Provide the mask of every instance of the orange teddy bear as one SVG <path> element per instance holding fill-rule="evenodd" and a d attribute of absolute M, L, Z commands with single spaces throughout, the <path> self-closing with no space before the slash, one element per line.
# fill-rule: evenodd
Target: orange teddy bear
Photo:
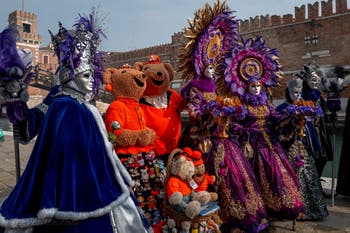
<path fill-rule="evenodd" d="M 210 200 L 211 196 L 207 191 L 203 191 L 195 192 L 196 185 L 193 180 L 193 176 L 195 173 L 195 168 L 192 160 L 189 156 L 193 151 L 188 147 L 183 150 L 179 149 L 175 149 L 171 154 L 179 154 L 171 161 L 171 166 L 169 170 L 169 177 L 166 181 L 167 195 L 169 204 L 176 210 L 180 212 L 184 212 L 187 217 L 191 219 L 200 214 L 201 206 L 207 204 Z"/>
<path fill-rule="evenodd" d="M 122 69 L 107 68 L 103 75 L 106 86 L 106 90 L 111 92 L 115 99 L 109 106 L 106 112 L 105 119 L 106 127 L 112 142 L 115 146 L 116 152 L 122 154 L 134 154 L 144 152 L 149 152 L 151 149 L 147 146 L 154 142 L 156 135 L 154 131 L 146 126 L 145 115 L 139 104 L 139 100 L 146 88 L 146 77 L 144 73 L 125 65 Z"/>
<path fill-rule="evenodd" d="M 174 77 L 175 76 L 173 68 L 170 63 L 162 63 L 158 55 L 150 55 L 145 63 L 139 62 L 135 63 L 136 68 L 144 72 L 147 78 L 147 86 L 143 96 L 140 100 L 140 105 L 145 113 L 147 125 L 156 132 L 157 136 L 154 146 L 155 153 L 166 162 L 168 157 L 169 153 L 178 147 L 181 131 L 181 112 L 185 107 L 182 97 L 174 90 L 170 89 L 170 84 Z"/>
<path fill-rule="evenodd" d="M 139 100 L 146 88 L 146 75 L 139 70 L 133 69 L 129 66 L 125 66 L 121 69 L 109 68 L 104 73 L 104 78 L 106 85 L 106 90 L 111 91 L 115 99 L 109 106 L 106 112 L 105 119 L 106 126 L 110 139 L 113 144 L 119 158 L 130 174 L 134 182 L 133 191 L 150 223 L 155 226 L 163 219 L 159 211 L 163 207 L 164 195 L 165 191 L 162 182 L 165 172 L 163 162 L 157 158 L 151 145 L 155 141 L 156 134 L 153 129 L 147 127 L 144 113 L 139 104 Z"/>
<path fill-rule="evenodd" d="M 193 178 L 194 181 L 196 182 L 197 186 L 194 190 L 196 191 L 194 192 L 208 191 L 208 189 L 209 185 L 213 185 L 215 182 L 215 178 L 217 178 L 213 175 L 210 175 L 206 172 L 204 163 L 202 158 L 202 154 L 200 151 L 194 150 L 192 152 L 188 151 L 188 155 L 192 160 L 194 164 L 195 168 L 195 172 Z M 215 201 L 219 198 L 218 197 L 217 193 L 213 192 L 209 192 L 211 197 L 210 200 L 211 202 Z M 191 150 L 188 147 L 187 150 Z"/>

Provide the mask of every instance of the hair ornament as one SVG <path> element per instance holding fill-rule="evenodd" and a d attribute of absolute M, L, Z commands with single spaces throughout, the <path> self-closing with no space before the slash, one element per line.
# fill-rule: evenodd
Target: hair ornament
<path fill-rule="evenodd" d="M 278 50 L 271 48 L 265 44 L 265 40 L 260 36 L 258 37 L 246 39 L 241 38 L 241 42 L 234 47 L 231 52 L 226 55 L 219 69 L 218 87 L 222 93 L 229 93 L 243 95 L 246 90 L 248 82 L 255 79 L 259 81 L 261 85 L 266 88 L 276 86 L 278 86 L 280 81 L 284 75 L 281 70 L 282 66 L 279 62 Z"/>
<path fill-rule="evenodd" d="M 237 22 L 234 18 L 232 12 L 227 5 L 226 1 L 222 2 L 219 0 L 214 3 L 213 7 L 207 3 L 204 7 L 198 10 L 194 14 L 194 19 L 188 20 L 189 26 L 184 29 L 184 34 L 187 40 L 187 43 L 184 47 L 183 53 L 180 55 L 179 70 L 182 74 L 182 80 L 187 81 L 191 80 L 194 78 L 200 78 L 205 68 L 211 64 L 215 67 L 218 63 L 223 55 L 224 54 L 232 49 L 238 38 Z"/>
<path fill-rule="evenodd" d="M 58 56 L 59 62 L 59 67 L 56 72 L 65 69 L 69 69 L 69 74 L 65 76 L 67 80 L 74 78 L 74 71 L 79 67 L 81 63 L 89 64 L 93 67 L 94 75 L 94 93 L 96 93 L 102 81 L 102 76 L 103 68 L 102 64 L 103 60 L 103 53 L 97 50 L 97 48 L 101 41 L 101 36 L 106 37 L 102 31 L 102 26 L 98 19 L 96 10 L 93 8 L 91 13 L 87 16 L 81 16 L 81 14 L 74 25 L 73 24 L 74 29 L 68 31 L 59 21 L 59 32 L 55 35 L 49 30 L 51 36 L 51 40 L 54 47 L 55 54 Z"/>

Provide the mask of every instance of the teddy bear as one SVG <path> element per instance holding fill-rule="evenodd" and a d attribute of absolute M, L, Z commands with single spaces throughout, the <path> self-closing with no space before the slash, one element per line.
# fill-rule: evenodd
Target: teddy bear
<path fill-rule="evenodd" d="M 195 192 L 208 191 L 208 189 L 209 185 L 213 185 L 216 177 L 214 175 L 210 175 L 206 172 L 204 163 L 202 158 L 202 154 L 200 151 L 196 150 L 190 151 L 192 149 L 188 148 L 187 147 L 189 157 L 191 158 L 195 166 L 195 173 L 193 177 L 193 178 L 197 185 L 197 188 L 195 188 Z M 215 202 L 218 198 L 218 194 L 214 192 L 209 192 L 211 197 L 209 202 Z"/>
<path fill-rule="evenodd" d="M 222 219 L 219 217 L 220 216 L 216 214 L 207 219 L 207 225 L 210 230 L 210 232 L 217 233 L 221 233 L 220 227 L 223 223 Z"/>
<path fill-rule="evenodd" d="M 170 218 L 168 218 L 165 225 L 163 225 L 162 229 L 162 233 L 176 233 L 178 232 L 176 228 L 176 223 L 174 219 Z"/>
<path fill-rule="evenodd" d="M 182 221 L 181 224 L 181 229 L 180 233 L 190 233 L 191 225 L 191 221 Z"/>
<path fill-rule="evenodd" d="M 193 176 L 195 173 L 195 167 L 193 163 L 191 158 L 187 156 L 191 151 L 188 147 L 183 150 L 178 148 L 174 150 L 171 154 L 170 159 L 172 156 L 178 154 L 175 158 L 168 162 L 169 168 L 169 176 L 166 181 L 167 196 L 169 204 L 177 211 L 184 212 L 187 217 L 190 219 L 192 219 L 200 214 L 201 206 L 209 202 L 210 198 L 210 194 L 206 191 L 194 192 L 196 185 L 193 180 Z"/>
<path fill-rule="evenodd" d="M 134 182 L 133 191 L 141 202 L 140 205 L 152 226 L 160 221 L 163 217 L 159 215 L 159 209 L 163 208 L 164 196 L 158 195 L 155 196 L 151 193 L 158 193 L 165 192 L 164 186 L 150 180 L 160 180 L 165 174 L 164 162 L 157 158 L 153 150 L 152 143 L 154 143 L 156 135 L 155 131 L 147 126 L 144 113 L 139 104 L 139 100 L 142 96 L 146 88 L 146 75 L 141 71 L 132 68 L 128 64 L 119 69 L 113 68 L 106 69 L 103 75 L 106 90 L 112 93 L 114 100 L 108 107 L 105 114 L 105 122 L 109 137 L 113 145 L 117 155 L 130 174 Z"/>
<path fill-rule="evenodd" d="M 169 154 L 178 147 L 182 128 L 181 123 L 181 111 L 186 108 L 182 98 L 175 90 L 170 89 L 170 84 L 175 75 L 172 65 L 169 63 L 165 63 L 161 62 L 160 57 L 156 55 L 148 55 L 146 63 L 138 62 L 135 63 L 135 68 L 145 72 L 147 85 L 143 96 L 140 100 L 140 105 L 145 113 L 147 125 L 156 132 L 157 136 L 154 146 L 154 150 L 157 156 L 161 158 L 166 162 Z"/>
<path fill-rule="evenodd" d="M 144 73 L 125 65 L 121 69 L 109 68 L 104 72 L 103 76 L 107 91 L 111 92 L 115 100 L 111 103 L 107 109 L 105 117 L 107 131 L 111 133 L 112 141 L 117 148 L 117 152 L 124 154 L 126 153 L 135 154 L 149 149 L 146 146 L 154 142 L 156 136 L 155 131 L 147 127 L 146 124 L 144 113 L 140 107 L 139 100 L 146 88 L 146 77 Z"/>

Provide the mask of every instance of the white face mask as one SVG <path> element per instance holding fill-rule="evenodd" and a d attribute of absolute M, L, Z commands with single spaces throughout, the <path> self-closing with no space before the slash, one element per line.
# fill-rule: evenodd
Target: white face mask
<path fill-rule="evenodd" d="M 313 72 L 312 75 L 313 76 L 309 79 L 307 81 L 308 84 L 311 89 L 318 89 L 318 88 L 320 81 L 320 77 L 315 73 L 317 72 Z"/>
<path fill-rule="evenodd" d="M 94 80 L 93 73 L 92 69 L 88 69 L 84 71 L 76 74 L 75 75 L 73 80 L 78 87 L 79 91 L 80 91 L 85 94 L 91 94 L 91 93 L 93 89 Z"/>
<path fill-rule="evenodd" d="M 256 82 L 254 83 L 250 85 L 249 84 L 248 91 L 249 93 L 253 95 L 259 95 L 261 91 L 261 86 L 259 82 Z"/>
<path fill-rule="evenodd" d="M 209 65 L 204 71 L 204 75 L 209 78 L 211 79 L 215 79 L 214 78 L 215 71 L 213 65 Z"/>
<path fill-rule="evenodd" d="M 296 87 L 291 90 L 289 90 L 289 95 L 291 100 L 293 101 L 297 101 L 301 100 L 302 88 L 298 87 Z"/>

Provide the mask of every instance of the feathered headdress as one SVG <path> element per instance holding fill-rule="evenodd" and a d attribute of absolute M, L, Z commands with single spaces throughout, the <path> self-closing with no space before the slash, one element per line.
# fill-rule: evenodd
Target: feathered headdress
<path fill-rule="evenodd" d="M 102 76 L 103 68 L 102 64 L 103 60 L 103 54 L 97 50 L 97 48 L 101 41 L 101 36 L 105 37 L 102 31 L 102 27 L 100 23 L 97 19 L 96 11 L 93 10 L 91 14 L 87 17 L 79 15 L 77 22 L 73 25 L 75 29 L 71 30 L 66 30 L 59 21 L 59 32 L 55 35 L 49 30 L 55 53 L 58 57 L 59 61 L 59 66 L 57 71 L 64 68 L 71 70 L 68 78 L 73 79 L 74 77 L 74 71 L 80 64 L 83 59 L 93 66 L 94 70 L 94 83 L 93 92 L 96 93 L 103 79 Z"/>
<path fill-rule="evenodd" d="M 18 35 L 18 31 L 11 28 L 3 30 L 0 34 L 0 104 L 5 105 L 7 114 L 10 122 L 13 123 L 24 120 L 26 116 L 26 101 L 28 101 L 29 97 L 27 90 L 27 85 L 30 79 L 33 75 L 31 63 L 33 57 L 31 53 L 26 51 L 17 49 L 16 44 L 16 39 Z"/>
<path fill-rule="evenodd" d="M 303 70 L 302 70 L 298 73 L 295 75 L 305 81 L 309 79 L 315 75 L 313 74 L 316 74 L 319 68 L 319 66 L 318 64 L 313 62 L 313 63 L 308 64 L 304 64 L 303 66 Z"/>
<path fill-rule="evenodd" d="M 279 85 L 279 81 L 283 78 L 284 74 L 281 70 L 282 66 L 279 62 L 278 50 L 271 48 L 265 44 L 265 40 L 261 36 L 245 40 L 241 37 L 241 43 L 234 47 L 230 53 L 226 55 L 226 56 L 219 68 L 218 88 L 221 93 L 226 94 L 236 94 L 243 95 L 246 90 L 247 84 L 249 80 L 257 80 L 266 88 Z"/>
<path fill-rule="evenodd" d="M 16 38 L 18 35 L 18 31 L 11 28 L 7 28 L 0 33 L 0 75 L 1 79 L 5 81 L 16 80 L 22 80 L 26 82 L 28 81 L 30 69 L 27 69 L 30 67 L 32 59 L 31 53 L 17 49 L 16 44 Z"/>
<path fill-rule="evenodd" d="M 184 34 L 188 41 L 180 57 L 179 66 L 179 70 L 182 74 L 182 78 L 184 81 L 188 81 L 194 78 L 199 78 L 204 69 L 210 64 L 217 65 L 223 54 L 231 50 L 235 44 L 238 36 L 237 27 L 237 23 L 233 16 L 232 12 L 226 4 L 226 1 L 222 3 L 219 0 L 211 7 L 208 3 L 202 8 L 195 12 L 193 20 L 188 20 L 189 25 L 190 26 L 184 29 Z"/>

